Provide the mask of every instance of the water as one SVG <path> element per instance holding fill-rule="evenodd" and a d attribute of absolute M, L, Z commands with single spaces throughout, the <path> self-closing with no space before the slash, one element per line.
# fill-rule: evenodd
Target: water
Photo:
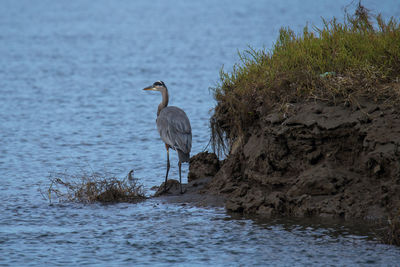
<path fill-rule="evenodd" d="M 203 151 L 209 140 L 208 117 L 215 104 L 208 88 L 216 85 L 222 64 L 228 71 L 238 59 L 237 53 L 250 45 L 255 48 L 271 47 L 281 26 L 289 26 L 299 33 L 306 23 L 321 26 L 320 16 L 343 18 L 343 10 L 350 1 L 201 1 L 82 1 L 22 1 L 3 0 L 0 4 L 0 193 L 0 265 L 6 265 L 169 265 L 303 265 L 307 263 L 325 265 L 375 264 L 396 265 L 400 259 L 400 249 L 380 244 L 365 231 L 338 223 L 326 223 L 284 220 L 260 221 L 232 216 L 220 208 L 207 209 L 152 200 L 138 204 L 99 205 L 61 204 L 49 205 L 38 192 L 39 185 L 47 182 L 48 175 L 55 172 L 75 172 L 91 170 L 125 176 L 131 168 L 147 189 L 162 182 L 165 170 L 165 150 L 155 127 L 156 109 L 162 97 L 156 93 L 146 93 L 140 89 L 161 78 L 170 90 L 170 104 L 179 106 L 187 112 L 193 128 L 193 154 Z M 385 16 L 400 16 L 400 6 L 397 1 L 374 2 L 363 1 L 368 8 L 378 10 Z M 177 156 L 174 151 L 171 155 L 171 178 L 177 178 Z"/>

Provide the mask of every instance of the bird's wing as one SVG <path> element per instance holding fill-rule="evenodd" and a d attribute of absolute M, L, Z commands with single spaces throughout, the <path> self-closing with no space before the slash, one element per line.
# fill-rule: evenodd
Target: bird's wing
<path fill-rule="evenodd" d="M 191 127 L 190 122 L 187 116 L 183 110 L 176 107 L 170 106 L 162 109 L 157 119 L 157 128 L 163 141 L 174 149 L 176 150 L 178 149 L 185 153 L 190 153 L 192 142 L 192 138 Z"/>

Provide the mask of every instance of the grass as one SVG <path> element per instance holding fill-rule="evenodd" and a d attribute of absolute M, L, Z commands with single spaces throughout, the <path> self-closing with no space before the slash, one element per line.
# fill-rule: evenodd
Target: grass
<path fill-rule="evenodd" d="M 220 71 L 220 81 L 216 87 L 212 88 L 217 104 L 211 119 L 212 141 L 214 150 L 218 151 L 231 146 L 239 138 L 245 136 L 250 127 L 260 118 L 276 107 L 284 110 L 287 104 L 316 99 L 331 102 L 335 104 L 355 104 L 359 96 L 365 96 L 376 102 L 397 105 L 400 99 L 400 25 L 393 17 L 386 21 L 380 15 L 372 17 L 360 3 L 354 15 L 347 15 L 343 23 L 334 18 L 328 21 L 323 19 L 324 25 L 321 29 L 314 27 L 312 31 L 306 26 L 301 34 L 297 35 L 289 28 L 281 28 L 278 39 L 271 51 L 250 49 L 240 54 L 240 63 L 236 64 L 231 72 Z M 372 21 L 376 22 L 374 27 Z"/>
<path fill-rule="evenodd" d="M 48 186 L 47 190 L 40 190 L 43 197 L 51 203 L 55 200 L 62 202 L 78 202 L 87 204 L 96 202 L 105 203 L 132 202 L 134 203 L 146 199 L 145 193 L 142 185 L 139 184 L 137 179 L 132 177 L 133 170 L 127 176 L 127 177 L 121 180 L 116 177 L 106 177 L 97 173 L 74 175 L 62 173 L 64 174 L 53 175 L 49 176 L 50 183 Z"/>
<path fill-rule="evenodd" d="M 388 221 L 388 225 L 385 229 L 382 236 L 381 241 L 386 244 L 400 246 L 400 212 L 397 212 L 397 214 L 391 217 Z"/>

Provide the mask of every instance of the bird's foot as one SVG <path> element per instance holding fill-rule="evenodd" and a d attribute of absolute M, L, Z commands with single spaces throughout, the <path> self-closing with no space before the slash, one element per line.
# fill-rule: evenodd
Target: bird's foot
<path fill-rule="evenodd" d="M 186 193 L 187 189 L 183 189 L 185 190 L 181 190 L 180 193 L 181 194 L 182 194 Z"/>

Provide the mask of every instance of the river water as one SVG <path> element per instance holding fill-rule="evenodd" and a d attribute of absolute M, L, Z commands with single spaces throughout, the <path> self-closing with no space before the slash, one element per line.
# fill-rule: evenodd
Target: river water
<path fill-rule="evenodd" d="M 110 173 L 122 177 L 132 168 L 150 195 L 150 188 L 163 182 L 165 169 L 165 150 L 155 126 L 156 110 L 161 98 L 160 94 L 144 92 L 140 89 L 162 79 L 170 90 L 170 104 L 182 107 L 191 119 L 193 134 L 192 155 L 204 150 L 209 140 L 208 118 L 215 103 L 208 89 L 216 85 L 221 67 L 229 70 L 238 59 L 237 53 L 251 46 L 257 49 L 272 46 L 281 26 L 288 26 L 300 33 L 305 24 L 321 26 L 321 17 L 343 19 L 343 9 L 355 10 L 349 1 L 260 1 L 220 1 L 146 0 L 52 1 L 2 0 L 0 6 L 0 266 L 61 265 L 65 266 L 88 265 L 118 266 L 123 265 L 231 265 L 345 265 L 358 264 L 397 265 L 400 261 L 400 249 L 380 244 L 368 231 L 355 223 L 295 220 L 272 220 L 260 221 L 228 214 L 221 208 L 200 208 L 189 205 L 168 204 L 155 199 L 137 204 L 87 205 L 73 203 L 49 204 L 38 191 L 40 185 L 47 184 L 49 175 L 60 172 L 75 173 L 83 170 Z M 362 1 L 368 8 L 382 12 L 384 16 L 400 16 L 399 1 L 371 1 Z M 172 152 L 170 178 L 177 178 L 177 155 Z M 184 165 L 184 179 L 186 183 L 187 165 Z"/>

